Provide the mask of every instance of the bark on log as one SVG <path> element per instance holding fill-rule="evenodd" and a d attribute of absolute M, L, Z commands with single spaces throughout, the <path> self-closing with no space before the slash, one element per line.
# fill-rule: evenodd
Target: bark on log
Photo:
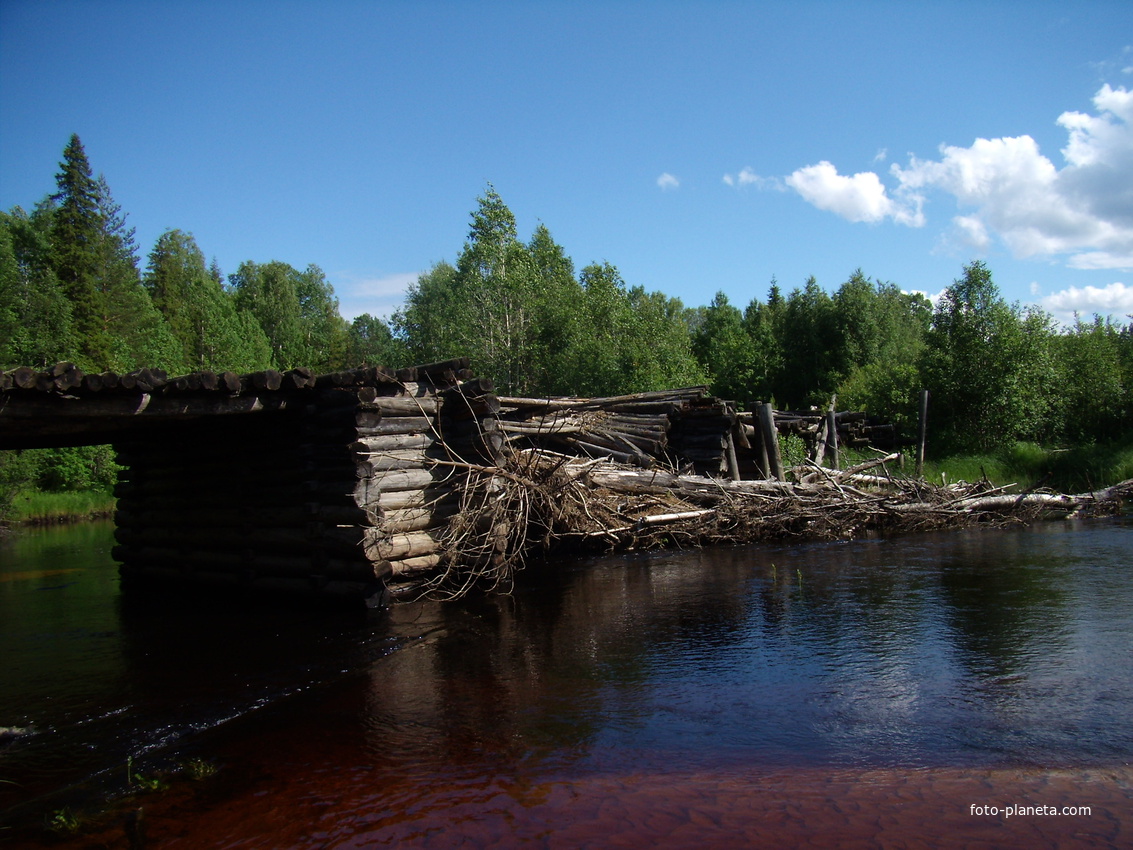
<path fill-rule="evenodd" d="M 460 509 L 459 501 L 447 499 L 444 503 L 429 507 L 413 507 L 385 512 L 379 525 L 381 530 L 391 534 L 442 528 Z"/>
<path fill-rule="evenodd" d="M 379 411 L 360 411 L 357 415 L 356 430 L 358 437 L 374 437 L 391 435 L 433 433 L 435 426 L 433 419 L 421 416 L 403 416 L 380 418 Z"/>
<path fill-rule="evenodd" d="M 367 557 L 373 562 L 393 561 L 436 554 L 440 549 L 440 543 L 429 531 L 419 531 L 388 535 L 376 528 L 366 531 L 364 550 Z"/>
<path fill-rule="evenodd" d="M 435 397 L 425 397 L 419 398 L 405 397 L 377 397 L 372 401 L 360 405 L 363 411 L 379 411 L 383 416 L 432 417 L 437 413 L 440 407 L 440 401 Z"/>
<path fill-rule="evenodd" d="M 437 440 L 434 435 L 427 433 L 412 433 L 410 434 L 395 434 L 375 436 L 361 436 L 354 442 L 350 443 L 348 447 L 350 451 L 361 456 L 408 449 L 423 449 L 437 445 Z"/>

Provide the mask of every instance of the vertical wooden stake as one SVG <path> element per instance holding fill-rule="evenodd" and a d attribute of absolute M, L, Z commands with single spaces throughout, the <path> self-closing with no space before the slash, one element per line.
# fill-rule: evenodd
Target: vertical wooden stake
<path fill-rule="evenodd" d="M 740 481 L 740 475 L 733 433 L 729 431 L 726 437 L 726 451 L 728 468 L 731 480 L 736 481 Z"/>
<path fill-rule="evenodd" d="M 755 456 L 760 475 L 764 479 L 770 478 L 770 469 L 766 442 L 763 437 L 763 432 L 759 418 L 759 413 L 757 412 L 753 419 L 754 433 L 752 438 L 754 442 L 752 447 L 755 452 Z"/>
<path fill-rule="evenodd" d="M 826 457 L 830 468 L 836 470 L 840 468 L 839 460 L 837 426 L 835 408 L 833 401 L 826 415 L 826 426 L 827 432 L 825 446 Z"/>
<path fill-rule="evenodd" d="M 785 481 L 777 432 L 774 421 L 774 411 L 769 403 L 765 403 L 759 406 L 759 415 L 761 430 L 770 468 L 769 471 L 777 481 Z"/>
<path fill-rule="evenodd" d="M 929 390 L 922 390 L 920 399 L 917 449 L 915 471 L 915 476 L 919 479 L 923 474 L 923 466 L 925 453 L 927 413 L 928 408 Z"/>

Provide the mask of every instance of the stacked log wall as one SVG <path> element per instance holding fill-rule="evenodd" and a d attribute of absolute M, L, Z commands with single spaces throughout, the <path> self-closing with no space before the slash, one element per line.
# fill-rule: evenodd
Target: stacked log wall
<path fill-rule="evenodd" d="M 119 462 L 125 467 L 115 491 L 118 498 L 115 556 L 125 583 L 182 582 L 224 585 L 250 591 L 282 591 L 380 599 L 384 575 L 362 552 L 362 531 L 370 520 L 349 495 L 357 475 L 348 445 L 357 402 L 350 392 L 314 391 L 300 408 L 259 415 L 211 419 L 167 429 L 162 440 L 138 439 L 115 444 Z"/>

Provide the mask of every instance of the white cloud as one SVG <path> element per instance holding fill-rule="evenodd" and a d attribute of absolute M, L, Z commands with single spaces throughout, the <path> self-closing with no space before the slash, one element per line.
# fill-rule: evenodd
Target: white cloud
<path fill-rule="evenodd" d="M 675 176 L 667 172 L 665 172 L 658 177 L 656 182 L 658 187 L 663 190 L 667 190 L 679 188 L 680 184 L 680 180 Z"/>
<path fill-rule="evenodd" d="M 899 200 L 890 197 L 877 174 L 873 172 L 862 172 L 849 176 L 841 175 L 831 163 L 825 160 L 817 164 L 798 169 L 785 179 L 785 183 L 796 191 L 806 200 L 820 209 L 830 211 L 852 222 L 878 222 L 888 218 L 912 226 L 920 226 L 923 222 L 918 195 L 907 193 Z"/>
<path fill-rule="evenodd" d="M 1028 135 L 990 139 L 977 138 L 970 147 L 941 146 L 939 160 L 921 160 L 911 156 L 907 166 L 892 165 L 888 172 L 897 184 L 891 193 L 873 171 L 843 177 L 827 160 L 795 171 L 785 182 L 810 203 L 852 221 L 878 222 L 888 218 L 903 224 L 920 227 L 925 221 L 922 210 L 926 192 L 936 190 L 953 196 L 963 211 L 952 220 L 954 237 L 968 246 L 984 252 L 998 239 L 1020 258 L 1068 255 L 1068 265 L 1078 268 L 1133 268 L 1133 92 L 1106 85 L 1093 98 L 1096 115 L 1064 112 L 1056 122 L 1068 131 L 1068 141 L 1062 152 L 1065 163 L 1061 169 L 1041 153 L 1034 139 Z"/>
<path fill-rule="evenodd" d="M 736 174 L 725 173 L 722 179 L 725 184 L 732 187 L 741 188 L 752 186 L 763 189 L 782 191 L 785 189 L 782 181 L 777 178 L 761 176 L 749 167 L 746 167 Z"/>
<path fill-rule="evenodd" d="M 1128 286 L 1121 282 L 1115 282 L 1103 287 L 1086 286 L 1081 288 L 1073 286 L 1039 299 L 1040 306 L 1054 315 L 1063 322 L 1072 323 L 1075 312 L 1085 319 L 1095 314 L 1112 316 L 1119 321 L 1133 313 L 1133 286 Z"/>
<path fill-rule="evenodd" d="M 367 275 L 350 272 L 343 272 L 334 275 L 332 282 L 340 302 L 340 312 L 348 321 L 364 313 L 388 319 L 396 309 L 401 306 L 409 286 L 416 283 L 421 273 L 417 272 L 398 273 L 380 276 Z"/>

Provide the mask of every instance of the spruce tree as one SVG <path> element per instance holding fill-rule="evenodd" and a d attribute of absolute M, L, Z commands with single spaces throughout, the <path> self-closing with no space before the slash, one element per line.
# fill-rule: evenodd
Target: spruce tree
<path fill-rule="evenodd" d="M 141 285 L 132 230 L 127 228 L 120 207 L 114 202 L 104 177 L 95 178 L 79 137 L 72 134 L 56 177 L 58 192 L 50 198 L 56 204 L 50 236 L 54 270 L 63 291 L 70 301 L 74 328 L 79 341 L 78 363 L 86 369 L 125 371 L 145 366 L 179 371 L 184 367 L 176 341 Z"/>
<path fill-rule="evenodd" d="M 59 172 L 56 176 L 57 193 L 50 198 L 56 204 L 50 236 L 55 274 L 66 297 L 70 300 L 75 330 L 82 341 L 83 355 L 94 355 L 105 343 L 100 339 L 102 330 L 97 318 L 102 313 L 97 282 L 102 261 L 103 235 L 98 182 L 94 178 L 83 146 L 77 134 L 73 134 L 64 150 Z M 92 366 L 103 365 L 88 360 L 84 365 Z"/>

